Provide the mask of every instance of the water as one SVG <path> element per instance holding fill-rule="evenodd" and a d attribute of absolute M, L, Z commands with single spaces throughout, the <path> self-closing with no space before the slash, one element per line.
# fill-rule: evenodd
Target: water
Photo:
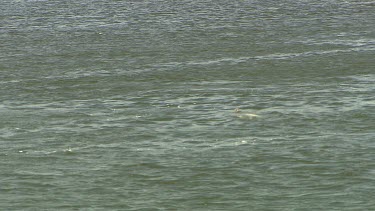
<path fill-rule="evenodd" d="M 0 7 L 0 210 L 318 210 L 375 210 L 373 195 L 375 191 L 375 117 L 375 2 L 370 0 L 324 1 L 310 0 L 259 1 L 255 0 L 225 1 L 184 0 L 180 1 L 109 1 L 95 0 L 73 1 L 41 0 L 4 0 Z"/>

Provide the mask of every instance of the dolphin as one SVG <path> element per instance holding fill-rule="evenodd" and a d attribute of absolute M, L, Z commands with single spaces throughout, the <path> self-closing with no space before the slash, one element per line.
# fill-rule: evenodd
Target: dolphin
<path fill-rule="evenodd" d="M 238 118 L 245 119 L 250 119 L 259 118 L 260 116 L 256 114 L 252 113 L 243 112 L 238 108 L 237 107 L 234 111 L 234 112 Z"/>

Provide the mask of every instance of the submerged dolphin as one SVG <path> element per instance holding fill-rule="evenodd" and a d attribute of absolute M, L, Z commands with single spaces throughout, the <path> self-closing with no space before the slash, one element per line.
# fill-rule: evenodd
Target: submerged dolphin
<path fill-rule="evenodd" d="M 243 119 L 251 119 L 260 117 L 259 115 L 251 113 L 246 113 L 242 112 L 239 108 L 236 108 L 234 111 L 237 117 Z"/>

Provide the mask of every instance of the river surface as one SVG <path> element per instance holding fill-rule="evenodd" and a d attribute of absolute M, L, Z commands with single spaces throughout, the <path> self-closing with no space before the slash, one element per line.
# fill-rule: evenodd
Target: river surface
<path fill-rule="evenodd" d="M 225 211 L 278 210 L 375 210 L 375 2 L 371 0 L 204 0 L 130 0 L 126 1 L 112 0 L 3 0 L 0 6 L 0 210 L 116 210 L 143 211 L 164 210 Z"/>

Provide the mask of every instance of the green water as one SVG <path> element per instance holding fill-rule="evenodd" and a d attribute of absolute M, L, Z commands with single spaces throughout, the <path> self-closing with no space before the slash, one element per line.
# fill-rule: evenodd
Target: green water
<path fill-rule="evenodd" d="M 146 1 L 85 0 L 80 1 L 36 0 L 5 0 L 0 5 L 0 210 L 261 210 L 375 210 L 375 166 L 375 3 L 369 0 L 281 1 L 261 0 L 223 1 L 184 0 Z"/>

